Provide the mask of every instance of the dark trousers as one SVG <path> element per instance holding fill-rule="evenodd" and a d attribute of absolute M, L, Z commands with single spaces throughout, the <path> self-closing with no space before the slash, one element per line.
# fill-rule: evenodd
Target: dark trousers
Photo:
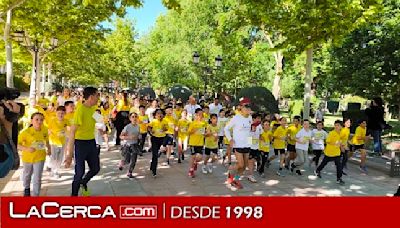
<path fill-rule="evenodd" d="M 347 162 L 348 160 L 349 152 L 350 151 L 346 150 L 345 151 L 341 153 L 341 158 L 342 170 L 344 169 L 342 168 L 347 168 Z"/>
<path fill-rule="evenodd" d="M 261 173 L 259 174 L 264 173 L 265 167 L 268 160 L 269 154 L 270 153 L 261 152 L 261 156 L 260 154 L 261 160 L 261 164 L 258 169 L 258 172 Z"/>
<path fill-rule="evenodd" d="M 123 146 L 122 151 L 123 161 L 124 159 L 125 164 L 129 164 L 129 168 L 128 172 L 131 173 L 132 173 L 135 167 L 137 161 L 137 157 L 139 153 L 140 149 L 139 145 L 137 144 L 133 144 L 131 145 L 127 145 Z"/>
<path fill-rule="evenodd" d="M 152 148 L 152 159 L 150 169 L 152 171 L 153 175 L 156 175 L 157 171 L 157 169 L 159 153 L 160 148 L 163 143 L 164 139 L 164 137 L 156 137 L 152 136 L 151 138 Z"/>
<path fill-rule="evenodd" d="M 314 163 L 315 161 L 315 165 L 318 166 L 319 162 L 319 160 L 322 154 L 322 150 L 313 150 L 313 152 L 315 156 L 312 160 Z"/>
<path fill-rule="evenodd" d="M 142 132 L 141 137 L 139 144 L 140 149 L 142 152 L 146 141 L 147 133 L 143 133 Z"/>
<path fill-rule="evenodd" d="M 99 155 L 100 151 L 96 144 L 94 139 L 92 140 L 75 140 L 75 151 L 74 155 L 75 161 L 75 173 L 74 178 L 72 184 L 72 191 L 71 196 L 78 196 L 79 189 L 81 184 L 86 185 L 90 180 L 93 177 L 100 171 L 100 162 Z M 88 172 L 84 177 L 85 169 L 85 160 L 90 168 Z"/>
<path fill-rule="evenodd" d="M 117 113 L 115 121 L 116 134 L 116 145 L 120 145 L 120 141 L 121 142 L 120 136 L 124 127 L 128 124 L 129 124 L 129 112 L 123 111 L 121 111 Z"/>
<path fill-rule="evenodd" d="M 330 161 L 334 161 L 336 168 L 337 178 L 338 180 L 341 179 L 342 175 L 342 169 L 340 156 L 331 157 L 325 156 L 324 157 L 321 163 L 317 168 L 316 172 L 318 173 L 322 171 L 322 170 Z"/>

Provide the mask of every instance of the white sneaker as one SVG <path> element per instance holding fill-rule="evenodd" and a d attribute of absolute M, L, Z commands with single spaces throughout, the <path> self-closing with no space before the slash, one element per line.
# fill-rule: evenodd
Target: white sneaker
<path fill-rule="evenodd" d="M 211 165 L 208 165 L 207 169 L 208 167 L 208 172 L 211 174 L 213 171 L 213 169 Z"/>
<path fill-rule="evenodd" d="M 253 183 L 257 183 L 257 181 L 254 176 L 250 175 L 252 176 L 248 176 L 248 180 Z"/>
<path fill-rule="evenodd" d="M 202 168 L 202 172 L 203 174 L 207 174 L 208 173 L 206 168 L 207 167 L 203 165 Z"/>

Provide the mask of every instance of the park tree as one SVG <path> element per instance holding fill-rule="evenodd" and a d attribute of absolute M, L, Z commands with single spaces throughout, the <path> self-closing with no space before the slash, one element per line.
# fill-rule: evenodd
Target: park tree
<path fill-rule="evenodd" d="M 282 36 L 281 40 L 275 47 L 278 49 L 283 49 L 289 56 L 301 53 L 305 51 L 306 55 L 304 93 L 304 118 L 308 118 L 310 111 L 311 85 L 313 80 L 312 75 L 313 49 L 327 42 L 331 41 L 335 43 L 340 41 L 343 37 L 373 17 L 380 9 L 381 0 L 362 1 L 356 0 L 343 1 L 325 0 L 308 0 L 268 1 L 244 0 L 242 1 L 251 7 L 256 14 L 263 18 L 269 18 L 266 21 L 269 28 L 274 31 L 279 31 Z"/>
<path fill-rule="evenodd" d="M 400 106 L 400 78 L 399 74 L 400 64 L 400 43 L 399 39 L 400 29 L 400 1 L 388 0 L 384 2 L 384 10 L 377 15 L 380 20 L 365 24 L 348 35 L 344 37 L 343 42 L 339 45 L 328 45 L 318 56 L 317 62 L 320 66 L 318 69 L 319 79 L 319 83 L 324 90 L 344 94 L 350 94 L 357 95 L 371 99 L 377 96 L 381 96 L 390 104 Z M 400 113 L 400 109 L 396 110 Z"/>

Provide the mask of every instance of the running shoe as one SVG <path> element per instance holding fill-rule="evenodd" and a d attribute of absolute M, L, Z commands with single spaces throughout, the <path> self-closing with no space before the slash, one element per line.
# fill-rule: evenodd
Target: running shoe
<path fill-rule="evenodd" d="M 341 185 L 345 185 L 345 183 L 342 179 L 338 179 L 336 182 L 336 183 Z"/>
<path fill-rule="evenodd" d="M 207 165 L 209 166 L 207 167 L 208 171 L 210 174 L 213 173 L 213 169 L 211 165 Z"/>
<path fill-rule="evenodd" d="M 253 175 L 250 176 L 249 175 L 247 179 L 251 182 L 254 183 L 257 183 L 257 181 Z"/>
<path fill-rule="evenodd" d="M 127 177 L 130 178 L 134 178 L 134 175 L 133 177 L 132 173 L 127 173 Z"/>
<path fill-rule="evenodd" d="M 296 174 L 300 176 L 302 175 L 301 171 L 300 170 L 296 170 Z"/>
<path fill-rule="evenodd" d="M 91 195 L 91 194 L 86 184 L 81 184 L 81 195 L 86 197 Z"/>
<path fill-rule="evenodd" d="M 233 176 L 229 173 L 228 172 L 227 181 L 228 184 L 232 184 L 233 180 Z"/>
<path fill-rule="evenodd" d="M 232 186 L 237 188 L 238 189 L 242 189 L 243 187 L 239 180 L 233 180 L 233 182 L 231 184 Z"/>
<path fill-rule="evenodd" d="M 316 169 L 314 172 L 315 176 L 319 177 L 317 178 L 322 178 L 321 174 L 319 174 L 321 173 L 316 171 Z"/>
<path fill-rule="evenodd" d="M 360 165 L 360 171 L 365 174 L 368 174 L 368 170 L 367 170 L 366 166 L 361 167 Z"/>
<path fill-rule="evenodd" d="M 203 165 L 202 168 L 202 172 L 203 174 L 207 174 L 208 173 L 206 168 L 207 167 Z"/>
<path fill-rule="evenodd" d="M 30 189 L 31 188 L 28 188 L 24 189 L 24 196 L 29 197 L 27 196 L 31 196 Z"/>
<path fill-rule="evenodd" d="M 181 159 L 179 157 L 178 162 L 178 163 L 182 163 Z"/>
<path fill-rule="evenodd" d="M 290 170 L 293 174 L 295 168 L 297 167 L 293 164 L 295 163 L 292 163 L 291 166 Z M 286 167 L 286 166 L 285 165 L 285 167 Z M 297 172 L 297 171 L 296 170 L 296 172 Z"/>
<path fill-rule="evenodd" d="M 266 176 L 265 173 L 260 173 L 260 177 L 263 178 L 267 177 Z"/>
<path fill-rule="evenodd" d="M 194 178 L 195 177 L 194 170 L 190 169 L 192 170 L 189 170 L 188 175 L 190 177 Z"/>

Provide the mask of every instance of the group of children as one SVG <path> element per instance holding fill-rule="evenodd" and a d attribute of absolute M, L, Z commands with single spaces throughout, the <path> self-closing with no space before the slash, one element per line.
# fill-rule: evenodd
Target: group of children
<path fill-rule="evenodd" d="M 321 178 L 321 171 L 329 161 L 334 161 L 337 168 L 337 182 L 343 185 L 342 175 L 346 175 L 347 161 L 354 151 L 361 151 L 361 161 L 360 168 L 363 173 L 367 173 L 365 144 L 370 138 L 366 133 L 366 121 L 361 121 L 353 136 L 350 136 L 350 120 L 336 121 L 334 128 L 329 134 L 325 132 L 323 122 L 316 122 L 316 129 L 311 129 L 310 122 L 306 119 L 302 121 L 299 116 L 293 117 L 293 123 L 288 125 L 285 117 L 256 114 L 244 106 L 235 111 L 228 109 L 222 109 L 217 113 L 210 114 L 208 107 L 196 108 L 193 115 L 184 109 L 182 104 L 168 105 L 164 110 L 152 106 L 148 107 L 141 105 L 129 113 L 129 123 L 123 129 L 120 135 L 115 135 L 122 140 L 121 152 L 122 158 L 118 167 L 121 171 L 128 164 L 127 177 L 134 178 L 133 172 L 138 158 L 145 150 L 146 139 L 149 138 L 152 156 L 150 168 L 153 178 L 157 176 L 158 159 L 162 154 L 166 155 L 165 164 L 171 165 L 171 156 L 177 147 L 178 164 L 185 160 L 185 152 L 189 151 L 191 155 L 188 170 L 188 176 L 194 178 L 199 165 L 202 161 L 201 173 L 206 174 L 213 173 L 213 164 L 221 158 L 223 164 L 229 164 L 228 183 L 240 188 L 239 178 L 247 170 L 247 179 L 253 183 L 257 182 L 254 172 L 258 173 L 261 178 L 265 177 L 265 170 L 275 158 L 279 158 L 279 165 L 276 174 L 284 177 L 286 169 L 301 176 L 305 163 L 315 164 L 315 175 Z M 41 178 L 45 164 L 46 156 L 50 156 L 49 168 L 53 177 L 57 178 L 61 177 L 60 169 L 68 140 L 69 128 L 72 124 L 75 106 L 82 103 L 66 100 L 63 106 L 53 105 L 45 110 L 38 110 L 30 115 L 29 126 L 20 132 L 19 137 L 18 149 L 22 152 L 23 169 L 24 195 L 31 195 L 30 185 L 33 181 L 33 195 L 39 195 Z M 108 135 L 111 131 L 113 114 L 109 102 L 103 102 L 97 108 L 96 127 L 96 141 L 100 146 L 104 141 L 108 150 Z M 314 155 L 313 159 L 309 159 L 310 146 Z M 232 166 L 232 155 L 236 156 L 236 163 Z M 323 162 L 319 160 L 324 153 Z M 153 109 L 149 116 L 148 109 Z M 236 174 L 231 170 L 237 170 Z"/>

